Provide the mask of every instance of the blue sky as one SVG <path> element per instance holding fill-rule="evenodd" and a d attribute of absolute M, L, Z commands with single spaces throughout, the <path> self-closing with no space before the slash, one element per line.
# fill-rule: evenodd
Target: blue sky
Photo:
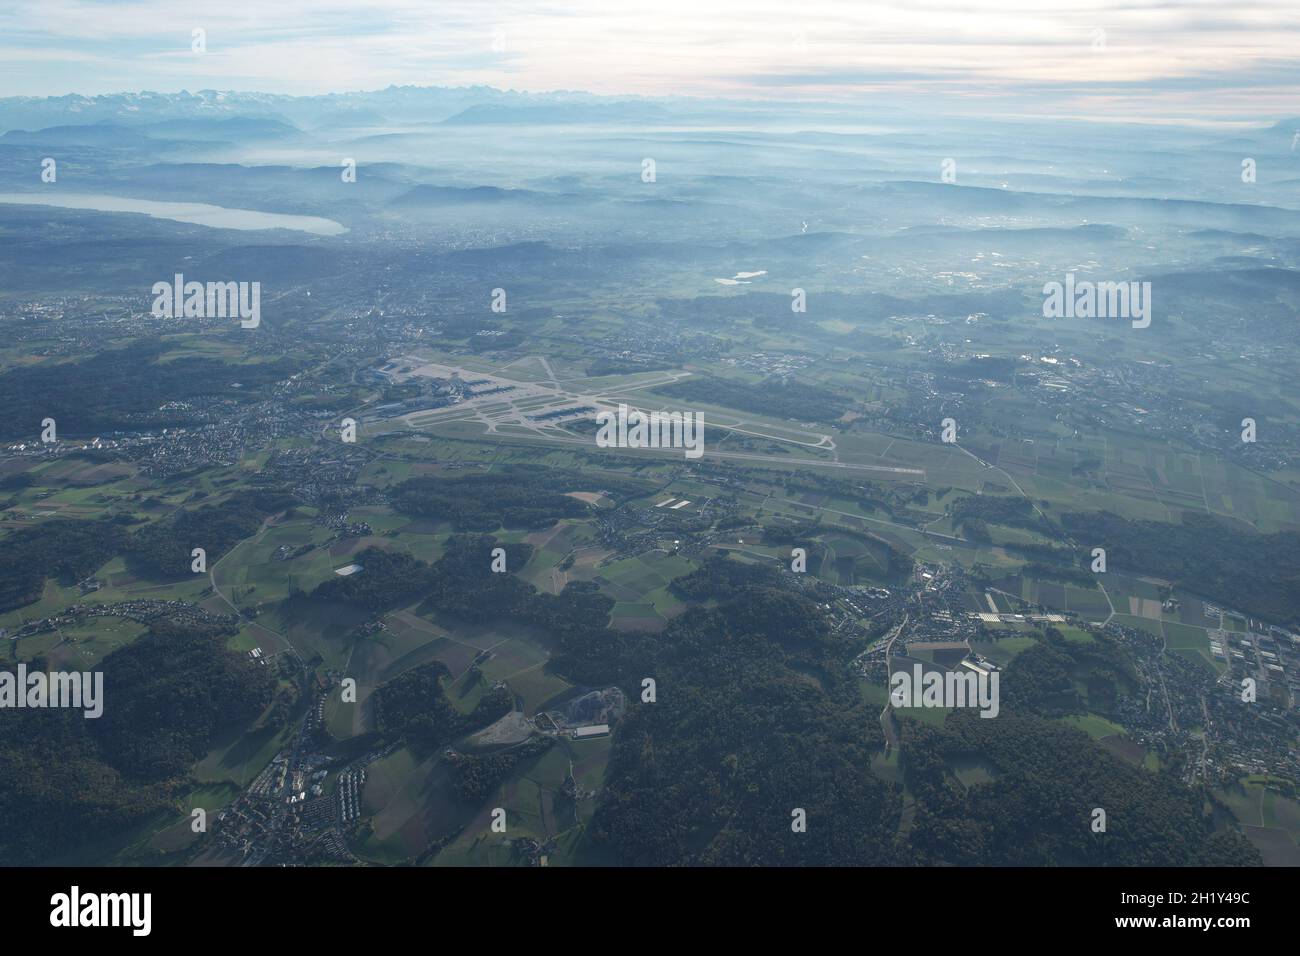
<path fill-rule="evenodd" d="M 1257 121 L 1300 114 L 1300 2 L 1294 0 L 769 0 L 538 0 L 528 3 L 485 0 L 276 0 L 185 3 L 181 0 L 8 0 L 0 6 L 0 95 L 91 94 L 129 90 L 219 89 L 309 94 L 400 85 L 486 85 L 532 91 L 579 89 L 600 93 L 838 100 L 879 97 L 900 103 L 928 103 L 945 112 L 1025 113 L 1189 123 Z M 206 53 L 190 51 L 194 29 L 206 30 Z"/>

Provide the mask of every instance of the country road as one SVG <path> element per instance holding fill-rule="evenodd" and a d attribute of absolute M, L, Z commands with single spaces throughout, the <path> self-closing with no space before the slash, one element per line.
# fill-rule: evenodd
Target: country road
<path fill-rule="evenodd" d="M 250 627 L 256 628 L 276 638 L 302 663 L 302 657 L 286 636 L 270 629 L 255 620 L 244 619 L 239 607 L 220 589 L 215 577 L 215 571 L 219 565 L 239 548 L 247 543 L 256 541 L 261 538 L 268 529 L 273 518 L 266 518 L 262 523 L 258 531 L 253 535 L 238 542 L 209 567 L 209 577 L 213 591 L 241 620 L 245 620 Z"/>
<path fill-rule="evenodd" d="M 886 741 L 886 756 L 899 748 L 899 738 L 892 712 L 892 703 L 888 698 L 880 715 L 880 722 Z M 909 620 L 910 612 L 904 614 L 904 619 L 887 639 L 885 647 L 885 657 L 887 680 L 892 673 L 891 657 L 892 653 L 892 646 L 902 632 Z"/>

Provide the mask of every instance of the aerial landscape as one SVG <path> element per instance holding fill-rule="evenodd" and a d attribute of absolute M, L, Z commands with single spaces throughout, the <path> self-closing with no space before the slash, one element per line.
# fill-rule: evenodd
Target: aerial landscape
<path fill-rule="evenodd" d="M 831 20 L 772 25 L 786 83 L 758 81 L 751 61 L 683 64 L 662 52 L 663 86 L 626 66 L 642 46 L 595 48 L 588 63 L 554 37 L 545 13 L 458 27 L 480 47 L 440 72 L 360 72 L 328 40 L 337 75 L 311 58 L 258 74 L 256 40 L 280 15 L 159 16 L 153 3 L 128 3 L 103 52 L 71 24 L 6 22 L 33 51 L 86 50 L 86 61 L 15 55 L 0 109 L 0 864 L 17 866 L 160 867 L 1175 867 L 1300 866 L 1300 112 L 1292 59 L 1257 75 L 1199 86 L 1186 57 L 1126 79 L 1125 14 L 1098 1 L 1093 20 L 1062 13 L 1060 44 L 1078 61 L 1120 63 L 1087 82 L 1005 66 L 1015 89 L 971 71 L 962 97 L 928 89 L 924 65 L 843 63 Z"/>

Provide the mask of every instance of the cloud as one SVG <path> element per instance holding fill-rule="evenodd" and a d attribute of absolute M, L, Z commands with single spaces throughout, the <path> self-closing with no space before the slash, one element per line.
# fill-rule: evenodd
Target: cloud
<path fill-rule="evenodd" d="M 1000 98 L 1008 110 L 1103 109 L 1158 116 L 1168 109 L 1196 120 L 1186 93 L 1197 92 L 1201 117 L 1267 116 L 1294 86 L 1300 38 L 1300 7 L 1291 0 L 1140 2 L 1125 0 L 810 0 L 669 0 L 623 5 L 601 0 L 543 2 L 451 0 L 432 5 L 422 0 L 232 0 L 179 4 L 162 0 L 46 0 L 8 4 L 0 14 L 0 62 L 9 92 L 30 95 L 209 88 L 316 93 L 396 85 L 489 85 L 535 91 L 565 89 L 652 95 L 853 98 L 880 94 L 935 97 L 943 110 Z M 190 53 L 190 31 L 201 26 L 207 33 L 207 54 Z"/>

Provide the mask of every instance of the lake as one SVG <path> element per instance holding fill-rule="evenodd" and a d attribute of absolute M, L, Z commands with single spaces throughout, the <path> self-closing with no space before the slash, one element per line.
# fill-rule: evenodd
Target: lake
<path fill-rule="evenodd" d="M 290 229 L 318 235 L 332 236 L 345 233 L 348 229 L 336 221 L 319 217 L 281 214 L 229 208 L 209 204 L 154 201 L 102 195 L 53 192 L 49 194 L 31 193 L 0 193 L 0 204 L 41 205 L 106 212 L 139 213 L 159 218 L 217 228 L 245 230 Z"/>

